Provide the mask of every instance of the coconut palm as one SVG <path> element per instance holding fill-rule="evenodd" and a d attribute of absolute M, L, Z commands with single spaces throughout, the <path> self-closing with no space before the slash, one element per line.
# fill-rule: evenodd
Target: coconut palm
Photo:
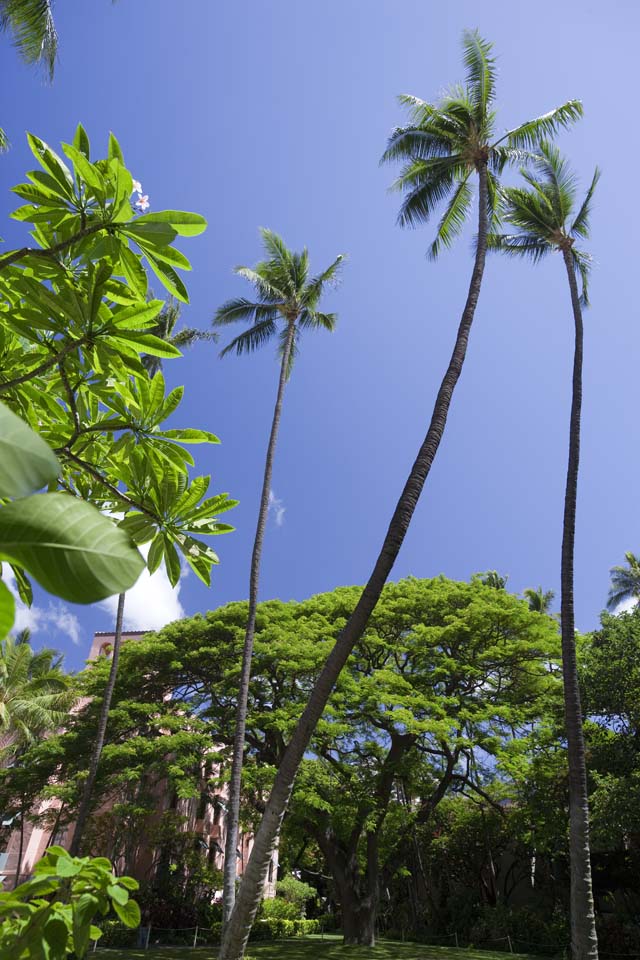
<path fill-rule="evenodd" d="M 231 341 L 222 351 L 221 356 L 253 352 L 275 338 L 277 342 L 280 365 L 278 388 L 267 449 L 257 524 L 251 560 L 249 583 L 249 606 L 239 687 L 226 823 L 226 836 L 224 870 L 224 921 L 230 916 L 235 900 L 236 863 L 243 756 L 248 696 L 257 606 L 261 556 L 271 491 L 272 470 L 286 382 L 291 373 L 301 335 L 307 331 L 321 329 L 334 331 L 336 314 L 321 312 L 318 307 L 326 286 L 336 280 L 344 255 L 339 255 L 330 266 L 317 276 L 310 276 L 307 249 L 298 254 L 290 251 L 279 236 L 270 230 L 262 229 L 261 234 L 267 258 L 254 268 L 236 267 L 236 272 L 255 287 L 257 301 L 235 298 L 224 303 L 215 314 L 212 324 L 220 326 L 249 321 L 251 325 Z"/>
<path fill-rule="evenodd" d="M 541 586 L 536 589 L 526 587 L 523 591 L 524 598 L 528 601 L 529 609 L 533 612 L 548 614 L 552 602 L 556 594 L 551 590 L 545 592 Z"/>
<path fill-rule="evenodd" d="M 561 631 L 565 716 L 569 769 L 572 954 L 575 960 L 597 957 L 598 952 L 591 878 L 589 843 L 589 819 L 585 755 L 575 641 L 574 596 L 574 550 L 581 421 L 583 346 L 583 326 L 582 307 L 588 304 L 587 285 L 591 257 L 575 245 L 588 238 L 591 202 L 599 176 L 597 168 L 582 204 L 576 212 L 577 180 L 556 147 L 543 142 L 528 169 L 521 169 L 527 186 L 509 188 L 504 191 L 505 220 L 516 228 L 516 233 L 491 236 L 489 245 L 510 255 L 527 257 L 535 263 L 550 253 L 559 253 L 563 259 L 568 281 L 574 324 L 574 350 L 568 460 L 565 491 L 561 565 Z M 582 288 L 579 293 L 578 277 Z"/>
<path fill-rule="evenodd" d="M 610 569 L 611 585 L 607 602 L 607 608 L 613 610 L 624 601 L 640 599 L 640 559 L 631 552 L 625 552 L 626 566 L 615 566 Z"/>
<path fill-rule="evenodd" d="M 271 856 L 301 760 L 341 670 L 362 635 L 396 559 L 443 435 L 453 392 L 462 369 L 484 269 L 489 221 L 497 206 L 497 173 L 542 136 L 549 136 L 582 115 L 581 103 L 573 100 L 494 139 L 495 64 L 491 54 L 492 47 L 475 32 L 465 32 L 463 39 L 464 60 L 467 72 L 467 84 L 446 95 L 436 106 L 413 97 L 401 98 L 411 111 L 411 124 L 393 132 L 383 160 L 401 159 L 407 163 L 396 185 L 405 195 L 400 214 L 400 224 L 412 225 L 429 220 L 441 202 L 448 201 L 430 251 L 433 257 L 459 233 L 471 205 L 470 177 L 478 176 L 478 233 L 473 272 L 451 359 L 439 389 L 429 427 L 393 514 L 377 560 L 361 596 L 324 665 L 280 765 L 244 874 L 232 917 L 226 927 L 220 953 L 221 960 L 238 960 L 243 956 L 250 929 L 259 906 Z"/>
<path fill-rule="evenodd" d="M 67 676 L 61 671 L 61 658 L 53 650 L 45 649 L 34 652 L 31 646 L 28 630 L 15 637 L 8 637 L 0 643 L 0 759 L 6 763 L 19 750 L 61 723 L 66 717 L 71 700 Z"/>
<path fill-rule="evenodd" d="M 8 31 L 12 35 L 14 44 L 22 58 L 27 64 L 43 64 L 51 80 L 53 76 L 57 52 L 57 34 L 53 17 L 53 0 L 0 0 L 0 31 Z"/>

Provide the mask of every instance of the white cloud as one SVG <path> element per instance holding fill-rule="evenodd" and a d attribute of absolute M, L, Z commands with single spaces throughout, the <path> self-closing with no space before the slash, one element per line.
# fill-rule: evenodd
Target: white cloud
<path fill-rule="evenodd" d="M 281 499 L 277 498 L 273 490 L 269 491 L 268 509 L 273 515 L 276 526 L 281 527 L 284 522 L 284 516 L 286 509 Z"/>
<path fill-rule="evenodd" d="M 69 638 L 74 645 L 80 645 L 80 624 L 77 616 L 60 601 L 50 601 L 46 607 L 34 605 L 27 607 L 19 597 L 15 580 L 10 569 L 5 582 L 15 597 L 16 603 L 16 612 L 13 632 L 16 633 L 28 628 L 33 636 L 45 629 L 53 627 Z"/>
<path fill-rule="evenodd" d="M 179 600 L 181 582 L 172 588 L 163 563 L 160 568 L 151 576 L 145 567 L 136 584 L 126 593 L 124 616 L 124 627 L 131 630 L 154 630 L 159 629 L 171 621 L 185 617 L 185 612 Z M 114 596 L 102 601 L 100 606 L 111 614 L 115 620 L 118 598 Z M 149 548 L 148 544 L 139 548 L 146 558 Z"/>
<path fill-rule="evenodd" d="M 617 615 L 631 611 L 638 603 L 638 598 L 633 597 L 624 601 L 615 608 L 614 614 Z"/>

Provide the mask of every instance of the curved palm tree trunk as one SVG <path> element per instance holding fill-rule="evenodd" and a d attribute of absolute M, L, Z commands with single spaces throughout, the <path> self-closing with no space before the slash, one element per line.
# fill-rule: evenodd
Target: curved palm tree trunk
<path fill-rule="evenodd" d="M 235 908 L 225 931 L 220 952 L 220 960 L 241 960 L 261 898 L 271 856 L 291 793 L 300 762 L 340 673 L 356 643 L 363 634 L 399 552 L 443 435 L 453 393 L 463 367 L 470 332 L 480 291 L 486 256 L 488 223 L 487 162 L 479 166 L 479 190 L 478 235 L 474 267 L 467 297 L 450 362 L 439 389 L 429 427 L 394 512 L 375 566 L 355 608 L 322 669 L 278 770 L 267 806 L 254 841 L 253 849 L 243 878 Z"/>
<path fill-rule="evenodd" d="M 574 599 L 574 549 L 578 476 L 579 468 L 582 393 L 583 321 L 572 257 L 570 249 L 563 249 L 563 255 L 568 275 L 575 326 L 575 339 L 568 462 L 564 508 L 561 568 L 561 636 L 564 691 L 565 722 L 568 750 L 570 819 L 569 829 L 571 890 L 571 935 L 573 960 L 597 960 L 598 949 L 592 888 L 589 837 L 589 817 L 585 753 L 575 640 Z"/>
<path fill-rule="evenodd" d="M 73 836 L 69 851 L 72 856 L 79 856 L 82 841 L 91 805 L 93 789 L 96 779 L 100 759 L 104 744 L 108 718 L 117 676 L 122 634 L 125 594 L 121 593 L 118 598 L 116 625 L 109 678 L 104 693 L 100 714 L 98 728 L 89 766 L 89 772 L 84 787 Z"/>
<path fill-rule="evenodd" d="M 289 321 L 288 335 L 282 357 L 278 387 L 266 457 L 259 511 L 251 561 L 249 591 L 249 609 L 245 636 L 236 714 L 226 825 L 223 892 L 223 923 L 227 923 L 233 911 L 235 900 L 236 866 L 236 853 L 238 841 L 242 772 L 248 699 L 257 607 L 261 557 L 268 511 L 274 457 L 290 358 L 295 330 L 295 320 Z"/>

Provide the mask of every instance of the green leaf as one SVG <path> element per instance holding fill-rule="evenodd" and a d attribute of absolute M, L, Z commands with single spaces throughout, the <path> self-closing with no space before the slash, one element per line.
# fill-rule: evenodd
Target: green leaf
<path fill-rule="evenodd" d="M 14 565 L 10 565 L 15 578 L 19 596 L 23 603 L 30 607 L 33 600 L 33 593 L 31 583 L 21 567 Z"/>
<path fill-rule="evenodd" d="M 60 856 L 57 862 L 56 873 L 62 877 L 71 877 L 77 875 L 82 869 L 82 864 L 76 860 L 67 855 L 68 856 Z"/>
<path fill-rule="evenodd" d="M 126 889 L 130 891 L 134 891 L 139 889 L 139 885 L 138 881 L 131 877 L 127 876 L 120 876 L 117 880 L 118 884 Z"/>
<path fill-rule="evenodd" d="M 27 138 L 31 149 L 37 159 L 46 171 L 50 173 L 62 188 L 65 195 L 70 198 L 74 197 L 73 182 L 73 178 L 70 170 L 58 155 L 43 141 L 39 138 L 31 134 L 27 134 Z"/>
<path fill-rule="evenodd" d="M 148 285 L 147 275 L 141 262 L 140 257 L 133 252 L 124 242 L 121 247 L 120 261 L 125 278 L 132 288 L 137 292 L 140 297 L 146 297 Z"/>
<path fill-rule="evenodd" d="M 128 891 L 118 884 L 110 884 L 107 888 L 107 893 L 112 899 L 114 901 L 123 906 L 129 901 L 129 895 Z"/>
<path fill-rule="evenodd" d="M 183 429 L 171 429 L 162 431 L 158 434 L 165 438 L 187 443 L 220 443 L 219 438 L 212 433 L 204 430 L 189 428 Z"/>
<path fill-rule="evenodd" d="M 45 442 L 19 417 L 0 402 L 0 497 L 23 497 L 56 480 L 59 472 L 59 464 L 54 454 Z"/>
<path fill-rule="evenodd" d="M 175 297 L 181 301 L 187 303 L 189 302 L 188 294 L 185 285 L 172 267 L 168 264 L 156 260 L 146 247 L 144 249 L 145 255 L 152 270 L 161 281 L 167 290 Z"/>
<path fill-rule="evenodd" d="M 141 223 L 139 219 L 121 228 L 121 232 L 137 241 L 154 246 L 165 247 L 173 241 L 177 235 L 175 230 L 169 224 L 163 223 Z"/>
<path fill-rule="evenodd" d="M 105 201 L 106 196 L 106 185 L 104 179 L 97 169 L 95 165 L 90 163 L 82 152 L 74 147 L 73 145 L 63 144 L 63 150 L 67 156 L 73 163 L 77 178 L 85 183 L 99 200 Z"/>
<path fill-rule="evenodd" d="M 48 945 L 52 950 L 52 957 L 64 957 L 66 953 L 66 949 L 68 937 L 67 925 L 60 916 L 52 915 L 45 923 L 42 929 L 42 936 Z"/>
<path fill-rule="evenodd" d="M 73 140 L 73 146 L 89 160 L 90 160 L 90 145 L 88 136 L 82 124 L 78 124 Z"/>
<path fill-rule="evenodd" d="M 164 535 L 164 552 L 165 564 L 169 580 L 172 586 L 176 585 L 180 578 L 181 568 L 179 556 L 174 546 L 171 542 L 168 536 Z"/>
<path fill-rule="evenodd" d="M 0 580 L 0 640 L 4 639 L 13 627 L 15 618 L 15 601 L 13 595 L 2 580 Z"/>
<path fill-rule="evenodd" d="M 185 236 L 195 236 L 200 234 L 206 229 L 207 223 L 206 219 L 198 214 L 182 211 L 167 210 L 145 214 L 138 217 L 136 223 L 168 223 L 178 235 Z"/>
<path fill-rule="evenodd" d="M 138 926 L 141 918 L 140 909 L 137 903 L 130 899 L 126 904 L 122 905 L 115 901 L 113 903 L 113 907 L 115 912 L 123 924 L 131 929 Z"/>
<path fill-rule="evenodd" d="M 90 603 L 127 590 L 135 583 L 144 567 L 144 561 L 126 533 L 91 505 L 62 493 L 37 494 L 0 508 L 0 557 L 25 568 L 47 590 L 71 602 Z"/>
<path fill-rule="evenodd" d="M 124 165 L 124 157 L 119 143 L 114 134 L 110 132 L 108 148 L 108 155 L 109 159 L 116 158 Z"/>

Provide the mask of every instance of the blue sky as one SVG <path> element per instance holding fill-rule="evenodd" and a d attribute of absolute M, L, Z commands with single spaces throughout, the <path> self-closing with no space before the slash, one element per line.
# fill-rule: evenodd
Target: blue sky
<path fill-rule="evenodd" d="M 170 3 L 166 0 L 67 0 L 56 7 L 61 53 L 53 85 L 19 62 L 6 36 L 0 39 L 1 122 L 14 146 L 0 161 L 1 236 L 17 244 L 22 233 L 5 218 L 17 204 L 9 189 L 33 166 L 23 135 L 28 129 L 56 146 L 83 121 L 95 152 L 104 152 L 109 129 L 115 132 L 154 209 L 173 208 L 203 212 L 210 228 L 183 246 L 193 265 L 183 322 L 205 329 L 222 300 L 249 292 L 231 267 L 259 259 L 258 226 L 270 226 L 294 248 L 308 245 L 313 266 L 323 268 L 341 251 L 350 255 L 342 284 L 325 302 L 340 315 L 336 333 L 307 336 L 287 393 L 272 489 L 284 509 L 279 525 L 272 511 L 263 560 L 261 597 L 299 598 L 367 578 L 403 482 L 424 433 L 453 340 L 471 269 L 471 233 L 435 265 L 425 260 L 430 228 L 404 232 L 395 225 L 398 199 L 387 191 L 395 170 L 377 166 L 391 128 L 403 118 L 395 96 L 406 91 L 431 100 L 448 84 L 463 79 L 459 38 L 464 27 L 476 27 L 493 42 L 499 59 L 498 124 L 505 129 L 575 96 L 584 100 L 586 118 L 560 141 L 586 184 L 596 163 L 603 168 L 592 223 L 592 309 L 587 313 L 583 450 L 576 550 L 576 613 L 580 629 L 594 628 L 607 595 L 609 567 L 638 546 L 637 489 L 640 455 L 637 437 L 639 330 L 636 305 L 635 236 L 628 158 L 638 153 L 638 125 L 629 122 L 628 91 L 635 87 L 639 12 L 636 4 L 543 0 L 533 8 L 509 2 L 430 4 L 423 0 L 292 0 Z M 558 591 L 573 330 L 563 264 L 554 257 L 537 267 L 490 259 L 464 373 L 454 401 L 446 435 L 393 576 L 445 574 L 456 579 L 490 568 L 508 575 L 511 590 L 540 585 Z M 217 358 L 217 347 L 205 344 L 166 366 L 167 380 L 187 386 L 178 422 L 215 431 L 221 446 L 195 449 L 198 471 L 213 474 L 212 487 L 241 500 L 229 518 L 238 530 L 213 542 L 221 559 L 209 592 L 190 575 L 180 583 L 179 603 L 188 614 L 245 597 L 265 449 L 278 368 L 272 348 L 249 358 Z M 61 608 L 40 595 L 37 643 L 52 643 L 67 651 L 69 666 L 80 667 L 95 629 L 110 629 L 113 617 L 103 608 Z M 167 600 L 161 583 L 150 587 L 136 609 L 155 609 Z M 76 616 L 75 641 L 69 635 L 69 614 Z"/>

